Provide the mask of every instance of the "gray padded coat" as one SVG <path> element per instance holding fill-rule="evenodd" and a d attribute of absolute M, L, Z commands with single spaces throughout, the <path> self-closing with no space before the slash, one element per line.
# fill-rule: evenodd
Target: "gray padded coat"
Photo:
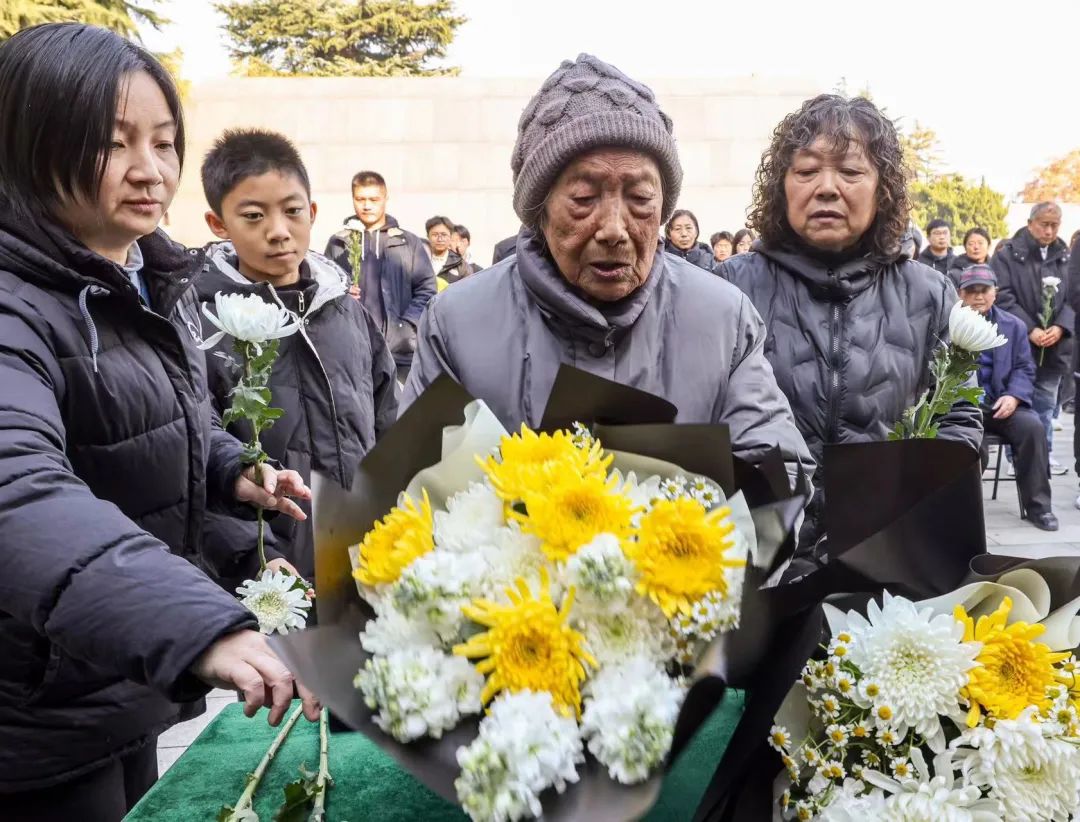
<path fill-rule="evenodd" d="M 418 349 L 401 404 L 404 409 L 440 374 L 448 374 L 474 396 L 484 400 L 508 429 L 539 424 L 561 362 L 665 398 L 677 407 L 679 423 L 727 423 L 736 455 L 749 458 L 778 445 L 793 475 L 800 464 L 809 475 L 814 465 L 764 355 L 765 327 L 748 299 L 727 283 L 685 260 L 658 252 L 646 283 L 626 299 L 601 307 L 587 301 L 563 279 L 532 233 L 522 229 L 515 255 L 440 293 L 430 305 L 421 322 Z"/>

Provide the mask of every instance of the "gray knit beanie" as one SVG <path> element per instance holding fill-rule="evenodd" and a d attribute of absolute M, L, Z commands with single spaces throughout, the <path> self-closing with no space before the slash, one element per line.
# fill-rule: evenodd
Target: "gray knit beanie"
<path fill-rule="evenodd" d="M 518 125 L 518 136 L 511 160 L 514 183 L 514 210 L 525 225 L 536 226 L 543 203 L 559 174 L 572 159 L 592 149 L 605 146 L 630 147 L 648 153 L 657 161 L 663 180 L 663 211 L 660 222 L 666 222 L 675 209 L 681 188 L 682 170 L 673 136 L 671 119 L 658 108 L 653 92 L 646 86 L 631 79 L 614 67 L 588 54 L 580 54 L 575 62 L 565 61 L 546 81 L 524 110 Z"/>

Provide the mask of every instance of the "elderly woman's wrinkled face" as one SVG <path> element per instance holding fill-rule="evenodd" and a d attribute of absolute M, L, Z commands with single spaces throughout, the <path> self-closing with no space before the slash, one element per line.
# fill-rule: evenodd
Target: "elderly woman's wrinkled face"
<path fill-rule="evenodd" d="M 663 201 L 661 175 L 657 164 L 648 154 L 628 149 L 605 148 L 592 151 L 577 158 L 564 169 L 549 193 L 541 228 L 553 258 L 564 278 L 594 300 L 608 302 L 621 299 L 639 288 L 648 278 L 656 253 Z"/>
<path fill-rule="evenodd" d="M 837 153 L 828 139 L 818 138 L 809 148 L 796 151 L 786 173 L 784 182 L 788 222 L 797 235 L 813 247 L 829 251 L 841 251 L 856 245 L 872 224 L 877 212 L 876 198 L 879 174 L 867 156 L 861 143 L 852 141 L 844 154 Z"/>
<path fill-rule="evenodd" d="M 688 216 L 681 216 L 671 221 L 669 233 L 669 237 L 674 246 L 681 250 L 686 251 L 690 250 L 696 242 L 698 233 L 693 221 Z"/>

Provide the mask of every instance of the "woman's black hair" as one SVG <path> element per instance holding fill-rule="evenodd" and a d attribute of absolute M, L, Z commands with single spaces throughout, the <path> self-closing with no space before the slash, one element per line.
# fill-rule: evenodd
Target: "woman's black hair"
<path fill-rule="evenodd" d="M 0 46 L 0 197 L 25 217 L 48 216 L 63 200 L 80 197 L 95 199 L 108 162 L 117 113 L 118 99 L 129 74 L 146 71 L 161 89 L 176 125 L 174 146 L 182 167 L 184 152 L 184 130 L 180 98 L 169 72 L 144 48 L 106 29 L 77 23 L 50 23 L 22 29 Z"/>
<path fill-rule="evenodd" d="M 753 231 L 747 228 L 744 228 L 737 231 L 734 236 L 732 244 L 733 252 L 745 237 L 749 237 L 752 243 L 757 239 Z"/>
<path fill-rule="evenodd" d="M 860 97 L 850 99 L 834 94 L 823 94 L 804 102 L 800 108 L 783 119 L 774 131 L 770 145 L 764 153 L 756 174 L 753 203 L 748 221 L 758 232 L 763 243 L 770 247 L 782 246 L 796 237 L 788 222 L 785 189 L 785 177 L 796 151 L 809 148 L 818 138 L 824 138 L 835 152 L 844 154 L 851 144 L 860 144 L 878 173 L 877 215 L 866 233 L 868 251 L 881 260 L 895 257 L 906 231 L 911 207 L 907 187 L 907 171 L 899 138 L 894 125 L 870 100 Z"/>
<path fill-rule="evenodd" d="M 974 235 L 980 235 L 986 239 L 988 247 L 988 257 L 989 255 L 989 247 L 991 243 L 991 238 L 989 232 L 985 229 L 981 227 L 973 227 L 964 234 L 963 240 L 963 244 L 965 247 L 969 238 Z"/>
<path fill-rule="evenodd" d="M 698 221 L 694 214 L 690 211 L 685 209 L 677 209 L 671 216 L 665 227 L 665 236 L 670 239 L 671 232 L 673 224 L 678 218 L 685 217 L 689 218 L 694 225 L 696 234 L 695 237 L 695 243 L 700 235 L 700 229 Z"/>

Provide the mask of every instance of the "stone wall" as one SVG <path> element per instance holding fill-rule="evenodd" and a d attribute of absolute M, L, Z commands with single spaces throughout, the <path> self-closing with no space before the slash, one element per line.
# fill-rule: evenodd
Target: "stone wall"
<path fill-rule="evenodd" d="M 212 238 L 202 218 L 206 208 L 199 181 L 199 163 L 214 138 L 228 127 L 257 126 L 279 130 L 296 142 L 307 165 L 319 211 L 312 242 L 318 251 L 352 209 L 348 182 L 356 171 L 368 167 L 385 175 L 390 189 L 389 211 L 408 229 L 422 233 L 424 219 L 440 213 L 467 225 L 473 234 L 473 260 L 488 265 L 494 242 L 516 231 L 509 162 L 520 112 L 542 81 L 459 78 L 376 79 L 236 78 L 194 86 L 187 102 L 188 156 L 186 172 L 170 214 L 169 231 L 180 241 L 196 246 Z M 717 80 L 660 80 L 648 82 L 674 121 L 685 178 L 680 206 L 693 210 L 699 219 L 704 240 L 713 230 L 737 230 L 743 223 L 756 164 L 774 126 L 783 116 L 819 90 L 807 82 L 749 77 Z"/>

